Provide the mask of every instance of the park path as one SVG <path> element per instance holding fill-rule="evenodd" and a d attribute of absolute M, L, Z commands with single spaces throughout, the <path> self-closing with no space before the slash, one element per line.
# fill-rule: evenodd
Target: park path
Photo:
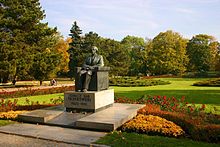
<path fill-rule="evenodd" d="M 73 144 L 64 143 L 60 142 L 47 140 L 43 139 L 34 138 L 30 137 L 26 137 L 17 135 L 10 134 L 0 133 L 1 138 L 0 141 L 0 146 L 3 147 L 85 147 L 85 146 Z"/>
<path fill-rule="evenodd" d="M 3 147 L 73 147 L 83 147 L 87 146 L 94 147 L 107 147 L 106 145 L 102 145 L 94 144 L 93 143 L 101 137 L 105 136 L 107 132 L 93 131 L 76 129 L 70 128 L 66 128 L 55 126 L 40 125 L 36 124 L 20 123 L 14 123 L 16 124 L 12 124 L 0 127 L 0 135 L 1 137 L 0 142 L 0 146 Z"/>

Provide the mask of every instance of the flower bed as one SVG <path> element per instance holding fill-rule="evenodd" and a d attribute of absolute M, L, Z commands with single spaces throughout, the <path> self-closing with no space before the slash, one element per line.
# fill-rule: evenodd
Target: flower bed
<path fill-rule="evenodd" d="M 197 140 L 200 141 L 212 142 L 219 143 L 220 139 L 220 125 L 219 120 L 220 122 L 220 117 L 219 115 L 207 114 L 203 116 L 202 115 L 198 115 L 196 116 L 185 113 L 176 112 L 172 112 L 157 110 L 149 109 L 147 105 L 146 107 L 139 110 L 138 114 L 148 115 L 150 114 L 155 116 L 159 116 L 173 122 L 181 127 L 191 139 Z M 213 115 L 211 116 L 207 117 L 209 116 L 207 115 Z"/>
<path fill-rule="evenodd" d="M 201 106 L 203 107 L 197 107 L 194 105 L 188 105 L 188 104 L 183 97 L 181 100 L 177 100 L 174 98 L 160 97 L 162 96 L 148 97 L 145 96 L 136 101 L 126 98 L 119 98 L 115 100 L 116 102 L 127 103 L 139 103 L 146 104 L 146 107 L 143 108 L 138 111 L 138 114 L 142 114 L 146 116 L 148 115 L 152 115 L 161 117 L 173 122 L 179 126 L 185 131 L 186 135 L 187 136 L 194 140 L 210 142 L 215 143 L 220 143 L 220 115 L 214 114 L 208 113 L 210 114 L 204 113 L 205 104 Z M 171 109 L 174 107 L 175 105 L 175 109 Z"/>
<path fill-rule="evenodd" d="M 40 104 L 37 100 L 37 102 L 30 101 L 27 97 L 26 100 L 26 105 L 17 105 L 18 99 L 14 99 L 13 101 L 10 100 L 0 99 L 0 112 L 4 112 L 20 110 L 32 110 L 39 109 L 47 107 L 55 106 L 58 105 L 63 104 L 64 101 L 63 98 L 59 97 L 60 98 L 54 98 L 50 99 L 50 103 L 48 104 L 44 104 L 46 103 Z"/>
<path fill-rule="evenodd" d="M 11 91 L 13 90 L 4 90 L 0 91 L 0 98 L 4 98 L 2 99 L 9 98 L 14 98 L 28 96 L 38 95 L 51 94 L 58 93 L 62 93 L 66 91 L 71 91 L 75 89 L 75 86 L 71 85 L 72 86 L 63 86 L 57 87 L 59 86 L 52 87 L 48 87 L 40 88 L 42 87 L 37 88 L 33 87 L 34 88 L 30 87 L 15 90 Z"/>
<path fill-rule="evenodd" d="M 184 131 L 178 126 L 172 122 L 160 117 L 151 115 L 146 115 L 140 114 L 133 119 L 122 126 L 122 130 L 124 131 L 133 132 L 143 133 L 157 135 L 169 136 L 178 137 L 184 135 Z"/>
<path fill-rule="evenodd" d="M 21 110 L 23 111 L 12 111 L 4 112 L 0 112 L 0 119 L 4 119 L 9 120 L 7 119 L 12 120 L 17 120 L 17 116 L 22 113 L 27 112 L 28 111 Z"/>

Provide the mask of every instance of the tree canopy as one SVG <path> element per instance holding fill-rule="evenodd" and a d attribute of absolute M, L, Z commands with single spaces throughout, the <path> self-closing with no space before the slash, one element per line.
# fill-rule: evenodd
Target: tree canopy
<path fill-rule="evenodd" d="M 54 37 L 57 33 L 56 28 L 49 28 L 47 23 L 42 23 L 41 20 L 43 20 L 45 16 L 44 12 L 41 8 L 39 0 L 9 0 L 11 1 L 5 0 L 0 1 L 0 51 L 1 49 L 0 56 L 0 75 L 4 82 L 7 82 L 8 78 L 18 76 L 22 79 L 27 77 L 31 78 L 40 79 L 33 74 L 32 75 L 33 70 L 33 66 L 36 66 L 35 60 L 39 55 L 44 53 L 48 49 L 52 50 L 57 41 Z M 48 52 L 46 56 L 40 56 L 42 57 L 49 58 L 50 54 L 54 54 L 54 52 Z M 46 61 L 45 59 L 41 61 Z M 43 76 L 48 76 L 44 74 Z"/>
<path fill-rule="evenodd" d="M 218 52 L 218 45 L 213 36 L 211 36 L 203 34 L 200 34 L 195 36 L 190 40 L 189 41 L 187 45 L 187 52 L 190 61 L 188 65 L 190 71 L 206 72 L 210 70 L 211 66 L 215 64 L 213 58 L 214 60 L 217 56 Z"/>
<path fill-rule="evenodd" d="M 186 71 L 186 66 L 188 62 L 188 59 L 186 53 L 186 46 L 187 40 L 183 38 L 180 34 L 169 30 L 169 31 L 159 33 L 152 41 L 151 49 L 149 49 L 148 59 L 149 67 L 150 72 L 154 74 L 176 74 L 174 75 L 180 74 Z"/>

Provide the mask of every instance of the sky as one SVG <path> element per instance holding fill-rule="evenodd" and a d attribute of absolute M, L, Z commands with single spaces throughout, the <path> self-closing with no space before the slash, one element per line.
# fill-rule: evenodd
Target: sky
<path fill-rule="evenodd" d="M 46 17 L 42 22 L 48 22 L 50 27 L 56 27 L 63 37 L 67 38 L 73 23 L 75 20 L 84 34 L 91 31 L 97 33 L 100 37 L 109 38 L 120 41 L 128 35 L 133 36 L 152 39 L 162 32 L 169 30 L 180 33 L 184 38 L 190 39 L 194 36 L 200 34 L 205 34 L 214 36 L 220 42 L 220 0 L 40 0 L 41 5 L 43 10 L 45 10 Z"/>

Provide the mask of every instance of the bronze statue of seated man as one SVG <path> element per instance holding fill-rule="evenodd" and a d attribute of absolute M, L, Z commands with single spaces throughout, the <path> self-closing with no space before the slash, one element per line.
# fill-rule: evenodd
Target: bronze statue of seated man
<path fill-rule="evenodd" d="M 92 54 L 88 57 L 86 59 L 84 62 L 84 63 L 80 72 L 80 79 L 82 86 L 82 87 L 81 91 L 83 92 L 87 92 L 93 72 L 95 69 L 96 68 L 101 67 L 99 66 L 104 66 L 103 56 L 102 58 L 102 56 L 97 54 L 98 48 L 95 46 L 94 45 L 91 49 Z"/>

